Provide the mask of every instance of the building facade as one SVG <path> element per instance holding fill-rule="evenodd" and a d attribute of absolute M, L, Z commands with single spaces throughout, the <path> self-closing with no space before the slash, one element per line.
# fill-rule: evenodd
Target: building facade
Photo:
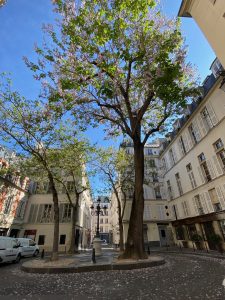
<path fill-rule="evenodd" d="M 164 145 L 164 149 L 160 157 L 165 170 L 164 175 L 164 187 L 167 192 L 169 205 L 173 214 L 172 227 L 176 244 L 186 247 L 200 247 L 214 250 L 216 248 L 215 239 L 220 239 L 224 247 L 225 231 L 225 122 L 225 94 L 221 87 L 221 77 L 216 75 L 214 68 L 222 67 L 216 59 L 212 65 L 212 74 L 206 78 L 203 84 L 203 95 L 198 100 L 189 105 L 183 117 L 176 121 L 173 131 Z"/>
<path fill-rule="evenodd" d="M 180 9 L 178 15 L 182 17 L 192 17 L 196 22 L 206 37 L 217 56 L 224 68 L 225 68 L 225 50 L 224 52 L 225 46 L 224 32 L 225 24 L 225 0 L 183 0 L 181 4 Z"/>
<path fill-rule="evenodd" d="M 39 183 L 38 185 L 34 184 L 30 189 L 30 196 L 24 220 L 23 231 L 20 235 L 22 237 L 28 237 L 36 241 L 40 248 L 46 251 L 51 251 L 53 242 L 53 232 L 54 228 L 53 219 L 53 206 L 52 195 L 49 190 L 47 183 L 41 184 Z M 80 198 L 79 207 L 77 213 L 77 220 L 75 230 L 75 245 L 77 249 L 86 248 L 90 246 L 91 238 L 91 220 L 90 207 L 92 203 L 89 190 L 85 190 Z M 60 224 L 59 229 L 59 251 L 68 251 L 70 246 L 72 227 L 72 208 L 63 189 L 58 189 L 59 205 L 59 219 Z M 70 187 L 72 182 L 68 181 L 67 184 L 68 190 Z"/>
<path fill-rule="evenodd" d="M 171 216 L 170 209 L 168 206 L 166 194 L 163 187 L 163 180 L 161 168 L 160 154 L 162 145 L 161 140 L 159 140 L 151 144 L 146 145 L 144 150 L 145 160 L 145 174 L 144 195 L 145 202 L 144 205 L 144 241 L 146 246 L 165 246 L 173 243 L 172 233 L 169 224 Z M 118 206 L 115 194 L 112 194 L 111 199 L 112 226 L 113 238 L 113 243 L 118 245 L 119 241 L 118 209 Z M 127 190 L 126 201 L 123 219 L 124 235 L 124 243 L 126 243 L 131 209 L 134 189 Z M 121 146 L 124 148 L 129 155 L 133 155 L 133 145 L 129 142 L 123 142 Z M 122 208 L 124 205 L 124 199 L 121 192 L 119 192 Z"/>
<path fill-rule="evenodd" d="M 10 164 L 12 165 L 15 161 L 16 157 L 15 153 L 3 147 L 0 147 L 0 235 L 14 237 L 18 237 L 23 228 L 25 210 L 27 206 L 28 198 L 28 188 L 29 182 L 28 178 L 24 178 L 19 175 L 19 173 L 15 174 L 10 173 L 8 169 Z"/>

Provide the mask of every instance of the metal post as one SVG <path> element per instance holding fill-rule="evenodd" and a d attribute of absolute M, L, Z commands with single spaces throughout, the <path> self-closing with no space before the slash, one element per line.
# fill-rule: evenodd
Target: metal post
<path fill-rule="evenodd" d="M 148 249 L 147 252 L 149 256 L 150 254 L 150 248 L 148 244 Z"/>
<path fill-rule="evenodd" d="M 41 255 L 41 259 L 44 259 L 45 254 L 45 250 L 43 248 Z"/>
<path fill-rule="evenodd" d="M 92 253 L 92 262 L 95 263 L 96 263 L 95 252 L 95 248 L 93 248 Z"/>

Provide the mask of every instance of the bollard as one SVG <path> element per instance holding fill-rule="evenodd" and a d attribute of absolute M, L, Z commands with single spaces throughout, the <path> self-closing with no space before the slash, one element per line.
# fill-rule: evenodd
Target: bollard
<path fill-rule="evenodd" d="M 148 255 L 152 254 L 150 252 L 150 247 L 148 245 L 148 250 L 147 251 Z"/>
<path fill-rule="evenodd" d="M 43 248 L 41 255 L 41 259 L 43 259 L 45 254 L 45 252 Z"/>
<path fill-rule="evenodd" d="M 96 263 L 95 252 L 95 248 L 93 248 L 92 253 L 92 262 L 95 263 Z"/>

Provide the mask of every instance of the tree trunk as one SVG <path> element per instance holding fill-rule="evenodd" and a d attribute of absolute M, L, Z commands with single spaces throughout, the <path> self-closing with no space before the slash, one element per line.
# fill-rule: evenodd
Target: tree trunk
<path fill-rule="evenodd" d="M 51 174 L 48 174 L 48 175 L 50 186 L 52 193 L 53 199 L 54 217 L 54 225 L 53 242 L 53 246 L 51 260 L 53 261 L 58 260 L 58 253 L 59 235 L 59 211 L 58 198 L 58 194 L 55 185 L 53 177 Z"/>
<path fill-rule="evenodd" d="M 127 241 L 125 251 L 121 256 L 121 258 L 143 259 L 148 257 L 144 250 L 143 224 L 144 199 L 143 187 L 144 179 L 144 145 L 141 143 L 139 138 L 133 139 L 134 147 L 134 156 L 135 178 L 134 197 L 133 199 L 130 218 L 129 225 Z"/>
<path fill-rule="evenodd" d="M 75 230 L 77 213 L 77 207 L 78 206 L 74 205 L 72 207 L 72 216 L 71 233 L 71 238 L 70 247 L 68 252 L 69 254 L 73 254 L 79 250 L 77 248 L 76 250 L 75 239 Z"/>
<path fill-rule="evenodd" d="M 122 218 L 120 214 L 119 216 L 119 237 L 120 235 L 119 244 L 120 252 L 123 252 L 124 251 L 124 247 L 123 234 L 123 227 Z"/>

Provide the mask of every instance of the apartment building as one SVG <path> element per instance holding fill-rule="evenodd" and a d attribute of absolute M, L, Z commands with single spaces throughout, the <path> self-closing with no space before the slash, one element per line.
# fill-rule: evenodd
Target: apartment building
<path fill-rule="evenodd" d="M 8 169 L 10 164 L 13 164 L 17 158 L 15 153 L 1 146 L 0 149 L 0 235 L 6 236 L 17 237 L 19 236 L 22 230 L 24 221 L 24 215 L 27 204 L 28 198 L 28 188 L 29 182 L 28 178 L 20 177 L 19 173 L 15 174 L 10 173 Z"/>
<path fill-rule="evenodd" d="M 200 236 L 202 247 L 210 249 L 215 249 L 215 243 L 213 243 L 212 238 L 216 234 L 220 235 L 223 242 L 225 238 L 225 129 L 225 93 L 221 87 L 222 78 L 218 74 L 218 66 L 222 67 L 217 58 L 213 63 L 211 67 L 212 74 L 206 78 L 203 84 L 203 94 L 198 100 L 189 105 L 183 117 L 176 121 L 174 125 L 174 130 L 168 137 L 167 143 L 164 143 L 164 149 L 160 157 L 164 166 L 164 186 L 167 191 L 169 205 L 173 213 L 172 227 L 176 243 L 183 246 L 193 247 L 193 236 Z"/>
<path fill-rule="evenodd" d="M 53 242 L 53 208 L 52 195 L 49 189 L 48 183 L 43 183 L 39 182 L 38 184 L 33 183 L 30 187 L 30 196 L 24 219 L 23 230 L 20 235 L 20 237 L 27 237 L 31 238 L 37 242 L 41 249 L 45 249 L 45 251 L 51 251 Z M 75 230 L 75 244 L 77 249 L 89 247 L 91 240 L 91 220 L 90 207 L 92 202 L 89 190 L 85 190 L 80 197 L 79 208 L 77 212 L 77 220 Z M 59 251 L 68 251 L 70 245 L 72 226 L 71 220 L 72 216 L 72 209 L 65 192 L 62 188 L 58 188 L 59 206 L 59 216 L 60 220 L 59 233 Z M 67 188 L 71 193 L 72 183 L 68 179 L 67 184 Z"/>
<path fill-rule="evenodd" d="M 225 24 L 225 0 L 182 0 L 178 16 L 183 17 L 192 17 L 196 22 L 206 37 L 217 56 L 224 68 L 225 68 L 225 50 L 224 52 L 225 46 L 224 32 Z"/>
<path fill-rule="evenodd" d="M 112 242 L 112 238 L 111 219 L 111 209 L 110 200 L 108 196 L 99 196 L 101 211 L 99 217 L 99 230 L 100 238 L 101 240 L 105 240 L 106 242 L 111 244 Z M 98 217 L 96 213 L 96 207 L 98 203 L 96 199 L 93 203 L 94 209 L 92 212 L 92 241 L 94 237 L 95 237 L 97 228 L 97 221 Z"/>
<path fill-rule="evenodd" d="M 167 201 L 167 196 L 163 188 L 162 168 L 160 158 L 160 153 L 162 150 L 162 143 L 160 139 L 153 143 L 146 145 L 144 150 L 145 160 L 145 173 L 144 196 L 145 201 L 144 212 L 144 242 L 146 246 L 165 246 L 173 243 L 171 228 L 168 226 L 171 219 L 171 213 Z M 112 227 L 113 239 L 114 245 L 119 243 L 118 207 L 117 201 L 114 193 L 112 193 L 111 198 Z M 126 243 L 131 209 L 134 190 L 131 188 L 127 190 L 125 207 L 123 219 L 124 235 L 124 243 Z M 128 141 L 124 141 L 121 145 L 126 151 L 129 154 L 133 155 L 133 145 Z M 122 208 L 124 205 L 124 199 L 121 192 L 119 192 Z"/>

